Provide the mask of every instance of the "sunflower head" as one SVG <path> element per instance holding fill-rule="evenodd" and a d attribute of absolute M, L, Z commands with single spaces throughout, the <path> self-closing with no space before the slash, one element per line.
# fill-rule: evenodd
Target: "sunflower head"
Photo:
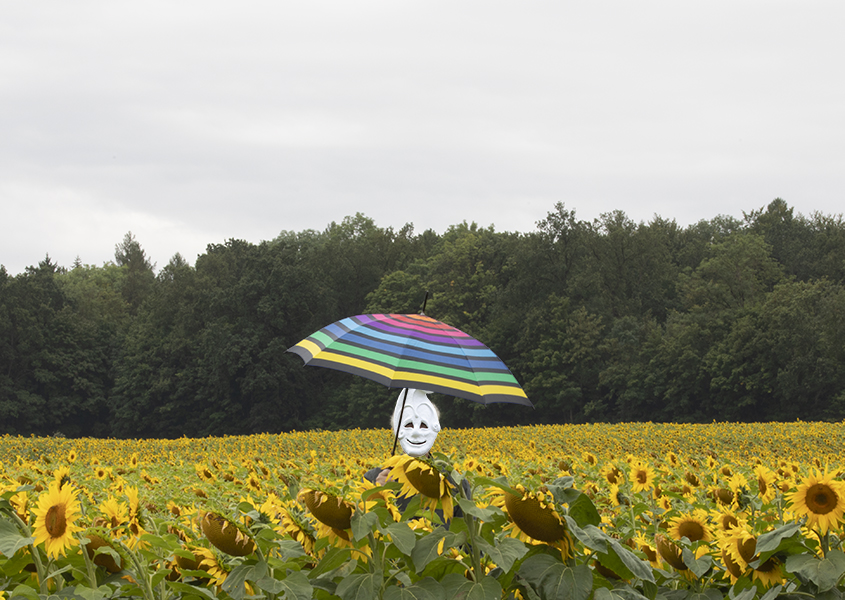
<path fill-rule="evenodd" d="M 100 566 L 110 573 L 117 573 L 122 570 L 122 565 L 126 562 L 120 550 L 111 543 L 109 532 L 105 529 L 99 528 L 91 528 L 85 531 L 84 535 L 89 541 L 85 547 L 87 553 L 95 565 Z M 117 560 L 112 553 L 97 552 L 99 548 L 106 548 L 118 554 Z"/>
<path fill-rule="evenodd" d="M 792 509 L 797 516 L 806 516 L 808 527 L 817 527 L 823 535 L 830 529 L 838 528 L 842 522 L 845 511 L 845 483 L 834 479 L 831 473 L 822 474 L 816 470 L 806 478 L 788 498 Z"/>
<path fill-rule="evenodd" d="M 670 565 L 678 571 L 685 571 L 689 569 L 684 562 L 682 556 L 682 550 L 671 541 L 664 536 L 658 535 L 655 539 L 657 550 L 661 557 Z"/>
<path fill-rule="evenodd" d="M 705 541 L 711 541 L 713 537 L 709 524 L 707 522 L 707 515 L 699 511 L 691 513 L 685 513 L 671 519 L 668 534 L 673 539 L 679 541 L 683 538 L 687 538 L 690 542 Z"/>
<path fill-rule="evenodd" d="M 434 511 L 439 503 L 442 507 L 444 520 L 448 521 L 452 519 L 454 512 L 454 508 L 450 485 L 446 477 L 429 461 L 407 455 L 396 455 L 386 461 L 384 465 L 390 469 L 389 478 L 397 481 L 403 485 L 398 495 L 407 497 L 418 494 L 421 498 L 421 506 Z"/>
<path fill-rule="evenodd" d="M 74 523 L 80 512 L 79 503 L 77 499 L 78 492 L 69 485 L 60 486 L 60 482 L 54 481 L 49 484 L 49 489 L 40 496 L 36 507 L 31 510 L 36 517 L 34 527 L 34 543 L 39 544 L 43 542 L 48 555 L 53 558 L 64 555 L 69 548 L 79 543 L 74 534 L 83 529 Z"/>
<path fill-rule="evenodd" d="M 655 472 L 650 466 L 645 463 L 637 461 L 632 463 L 629 476 L 632 486 L 632 492 L 646 491 L 654 487 L 655 477 Z"/>
<path fill-rule="evenodd" d="M 541 542 L 559 548 L 565 557 L 571 556 L 572 546 L 572 540 L 565 523 L 555 508 L 552 496 L 548 492 L 527 490 L 519 483 L 513 489 L 520 494 L 516 495 L 498 488 L 491 489 L 492 504 L 502 509 L 508 516 L 511 522 L 510 528 L 512 537 L 518 537 L 529 543 Z"/>
<path fill-rule="evenodd" d="M 351 528 L 351 519 L 354 509 L 352 505 L 340 498 L 328 492 L 306 488 L 299 492 L 297 499 L 306 505 L 311 514 L 322 523 L 338 530 L 345 530 Z"/>
<path fill-rule="evenodd" d="M 255 543 L 236 523 L 217 513 L 206 511 L 200 515 L 200 525 L 203 533 L 209 541 L 218 549 L 232 556 L 247 556 L 255 550 Z"/>
<path fill-rule="evenodd" d="M 753 579 L 758 580 L 766 587 L 770 587 L 777 583 L 781 583 L 785 581 L 783 573 L 782 564 L 779 559 L 773 556 L 755 567 L 750 564 L 757 559 L 756 548 L 757 540 L 753 534 L 743 527 L 737 527 L 720 537 L 721 556 L 732 582 L 749 573 Z"/>

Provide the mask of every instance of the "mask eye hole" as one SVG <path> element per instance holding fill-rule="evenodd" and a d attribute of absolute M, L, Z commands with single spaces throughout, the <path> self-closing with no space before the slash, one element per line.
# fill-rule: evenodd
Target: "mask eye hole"
<path fill-rule="evenodd" d="M 411 422 L 409 422 L 404 425 L 405 428 L 413 428 L 413 423 Z"/>
<path fill-rule="evenodd" d="M 421 422 L 420 427 L 422 429 L 428 429 L 428 427 L 427 423 L 423 422 Z"/>

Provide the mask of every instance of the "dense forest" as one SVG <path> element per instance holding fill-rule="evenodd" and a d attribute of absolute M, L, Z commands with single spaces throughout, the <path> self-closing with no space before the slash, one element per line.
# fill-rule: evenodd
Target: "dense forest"
<path fill-rule="evenodd" d="M 845 228 L 842 215 L 798 215 L 780 198 L 739 218 L 720 216 L 684 228 L 661 217 L 637 224 L 618 210 L 587 223 L 560 203 L 529 233 L 510 233 L 461 222 L 442 233 L 380 227 L 361 213 L 328 225 L 324 231 L 282 231 L 275 239 L 255 244 L 236 239 L 209 245 L 193 266 L 178 254 L 157 271 L 131 232 L 116 246 L 114 263 L 60 267 L 48 258 L 14 277 L 0 266 L 0 433 L 107 437 L 172 437 L 386 426 L 397 392 L 359 377 L 303 365 L 287 348 L 321 327 L 346 316 L 371 312 L 418 312 L 428 291 L 427 314 L 474 335 L 498 353 L 522 384 L 536 408 L 502 404 L 484 405 L 438 395 L 445 427 L 563 422 L 839 420 L 845 418 Z"/>

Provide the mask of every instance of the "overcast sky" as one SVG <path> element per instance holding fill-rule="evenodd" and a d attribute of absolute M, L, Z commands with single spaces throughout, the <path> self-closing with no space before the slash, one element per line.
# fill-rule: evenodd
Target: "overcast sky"
<path fill-rule="evenodd" d="M 724 214 L 738 217 L 781 196 L 799 214 L 842 212 L 845 183 L 845 34 L 845 3 L 776 1 L 645 2 L 641 1 L 543 2 L 382 1 L 171 2 L 4 2 L 0 10 L 0 262 L 13 275 L 49 256 L 65 267 L 76 259 L 96 266 L 114 258 L 114 247 L 130 229 L 159 269 L 178 251 L 192 264 L 208 244 L 238 238 L 257 243 L 287 230 L 322 229 L 360 211 L 384 227 L 413 223 L 417 232 L 471 221 L 501 231 L 532 231 L 559 200 L 585 221 L 617 208 L 639 223 L 659 215 L 685 225 Z"/>

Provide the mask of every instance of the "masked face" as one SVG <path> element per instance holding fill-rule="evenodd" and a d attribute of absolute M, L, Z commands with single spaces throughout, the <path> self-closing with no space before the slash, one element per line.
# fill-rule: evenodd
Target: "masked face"
<path fill-rule="evenodd" d="M 408 390 L 404 410 L 402 410 L 402 400 L 404 392 L 400 393 L 394 413 L 394 428 L 398 422 L 398 437 L 401 447 L 408 455 L 416 457 L 424 456 L 430 451 L 441 428 L 435 408 L 424 392 L 419 390 Z M 401 421 L 398 419 L 401 411 Z"/>

